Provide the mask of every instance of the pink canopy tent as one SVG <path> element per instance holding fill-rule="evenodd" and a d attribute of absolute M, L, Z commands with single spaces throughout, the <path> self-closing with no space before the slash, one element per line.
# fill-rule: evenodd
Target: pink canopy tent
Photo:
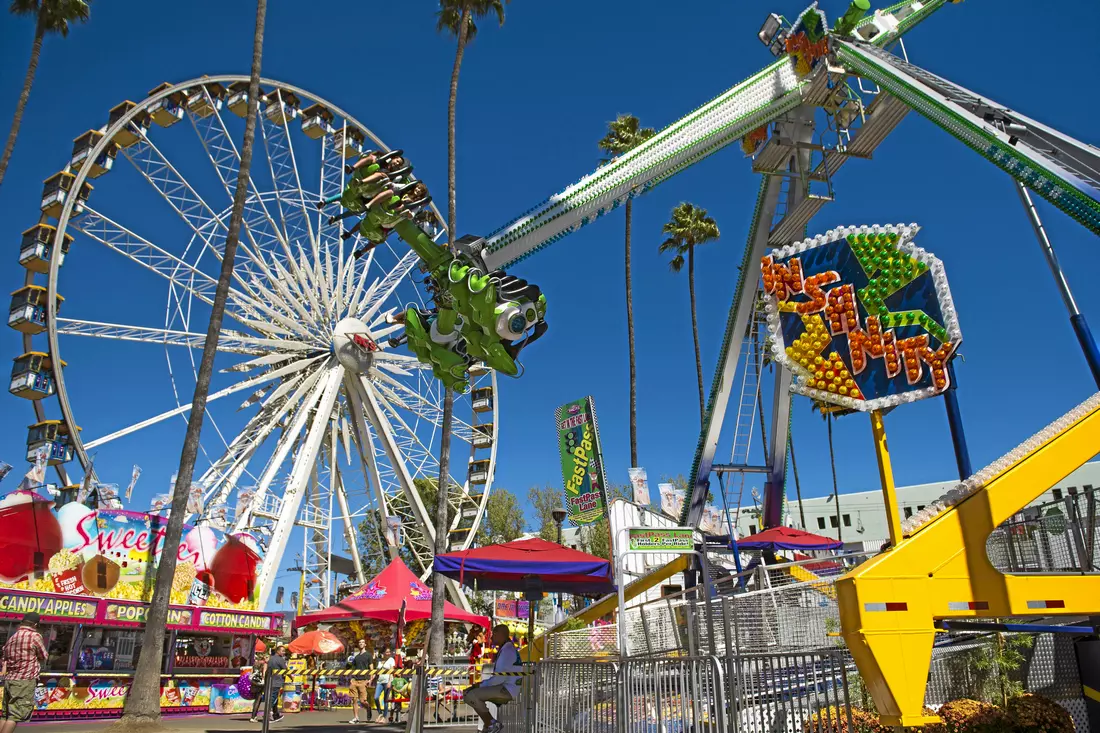
<path fill-rule="evenodd" d="M 364 619 L 374 619 L 397 624 L 402 618 L 402 606 L 405 605 L 403 620 L 408 621 L 431 618 L 432 591 L 398 558 L 394 560 L 374 578 L 356 592 L 334 605 L 322 610 L 301 615 L 295 618 L 295 628 L 314 623 L 326 623 Z M 448 621 L 470 623 L 489 628 L 490 618 L 467 612 L 445 600 L 444 605 L 444 618 Z"/>

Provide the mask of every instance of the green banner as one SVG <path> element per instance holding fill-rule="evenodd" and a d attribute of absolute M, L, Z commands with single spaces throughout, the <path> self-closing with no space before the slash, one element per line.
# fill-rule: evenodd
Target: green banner
<path fill-rule="evenodd" d="M 607 515 L 606 488 L 606 478 L 600 446 L 593 400 L 590 396 L 559 407 L 556 411 L 556 418 L 564 484 L 566 506 L 569 519 L 577 526 L 594 522 Z"/>
<path fill-rule="evenodd" d="M 661 552 L 690 552 L 694 550 L 693 532 L 692 528 L 630 528 L 628 536 L 628 550 L 635 550 Z"/>

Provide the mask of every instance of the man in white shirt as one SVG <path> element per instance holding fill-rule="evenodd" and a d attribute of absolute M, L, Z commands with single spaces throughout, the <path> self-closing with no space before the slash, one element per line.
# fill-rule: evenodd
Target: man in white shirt
<path fill-rule="evenodd" d="M 509 703 L 518 697 L 519 676 L 500 676 L 499 673 L 519 672 L 523 671 L 516 648 L 510 640 L 508 626 L 498 625 L 492 631 L 492 641 L 497 650 L 492 669 L 492 674 L 484 676 L 482 680 L 465 691 L 464 700 L 478 715 L 485 724 L 484 733 L 500 733 L 503 727 L 500 722 L 492 717 L 486 703 L 491 702 L 498 706 Z"/>

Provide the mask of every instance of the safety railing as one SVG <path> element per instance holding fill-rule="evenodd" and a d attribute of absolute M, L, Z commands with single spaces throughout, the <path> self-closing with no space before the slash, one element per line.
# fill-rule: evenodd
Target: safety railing
<path fill-rule="evenodd" d="M 553 659 L 586 659 L 617 656 L 619 652 L 618 645 L 618 624 L 608 624 L 588 628 L 558 632 L 549 635 L 547 641 L 547 657 Z"/>
<path fill-rule="evenodd" d="M 619 669 L 620 691 L 620 706 L 625 712 L 623 733 L 649 733 L 654 730 L 670 733 L 726 733 L 727 725 L 723 671 L 719 659 L 712 657 L 676 657 L 670 658 L 639 658 L 624 660 Z"/>
<path fill-rule="evenodd" d="M 1010 573 L 1100 573 L 1100 534 L 1098 530 L 1097 505 L 1100 500 L 1100 490 L 1087 485 L 1082 491 L 1069 494 L 1059 499 L 1032 504 L 1001 525 L 990 534 L 986 547 L 990 562 L 1000 571 Z"/>
<path fill-rule="evenodd" d="M 536 664 L 533 692 L 533 711 L 534 729 L 542 733 L 615 733 L 619 666 L 617 662 L 607 661 L 547 660 Z"/>
<path fill-rule="evenodd" d="M 845 650 L 829 649 L 818 651 L 787 654 L 737 654 L 725 658 L 730 710 L 730 729 L 739 733 L 832 733 L 854 730 L 849 702 L 848 675 L 855 670 Z"/>

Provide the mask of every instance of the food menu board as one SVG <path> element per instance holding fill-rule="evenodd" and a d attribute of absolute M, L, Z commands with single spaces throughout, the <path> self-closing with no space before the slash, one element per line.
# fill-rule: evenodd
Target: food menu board
<path fill-rule="evenodd" d="M 55 513 L 41 510 L 41 501 L 0 507 L 0 558 L 9 557 L 9 561 L 0 563 L 0 592 L 6 589 L 134 601 L 150 601 L 168 519 L 158 515 L 120 510 L 92 510 L 79 503 L 68 503 Z M 232 610 L 252 610 L 256 608 L 256 574 L 262 556 L 254 539 L 247 534 L 228 534 L 206 525 L 185 529 L 172 584 L 171 603 L 178 606 L 198 606 Z M 31 562 L 18 562 L 29 542 L 35 553 Z M 45 561 L 45 571 L 34 573 Z M 44 615 L 64 615 L 40 611 Z M 0 612 L 6 611 L 0 600 Z"/>

